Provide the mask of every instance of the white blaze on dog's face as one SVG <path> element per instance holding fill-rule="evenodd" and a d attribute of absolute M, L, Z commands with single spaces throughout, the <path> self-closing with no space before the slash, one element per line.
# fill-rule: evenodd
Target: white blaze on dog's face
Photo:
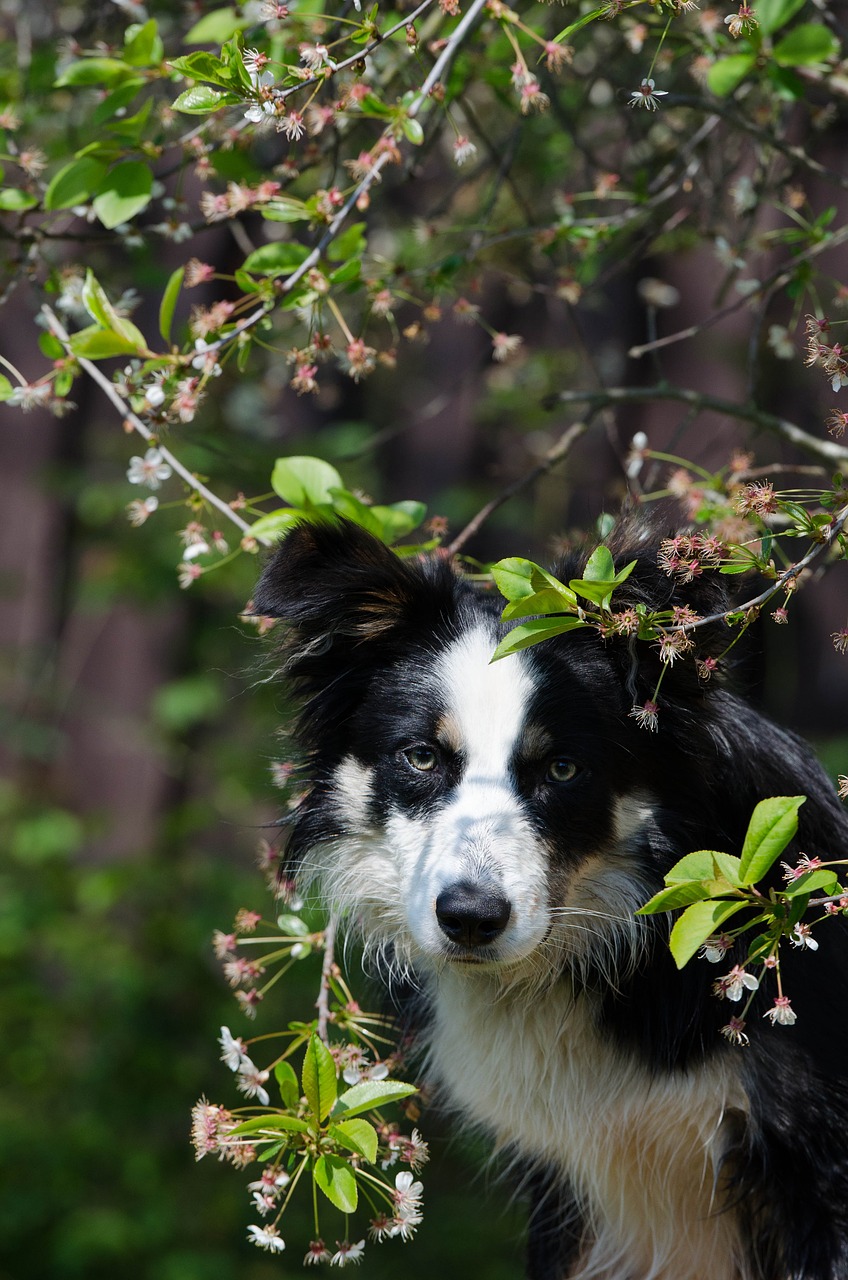
<path fill-rule="evenodd" d="M 376 708 L 368 699 L 360 716 L 383 741 L 380 759 L 347 755 L 336 768 L 331 786 L 337 814 L 349 832 L 360 831 L 359 840 L 348 835 L 337 842 L 324 884 L 332 899 L 343 884 L 349 911 L 359 915 L 367 941 L 372 927 L 395 929 L 394 946 L 415 961 L 447 959 L 465 963 L 510 963 L 529 955 L 549 932 L 548 853 L 529 817 L 516 784 L 516 762 L 525 746 L 528 710 L 537 687 L 531 668 L 518 656 L 493 664 L 491 659 L 498 637 L 484 622 L 459 635 L 441 653 L 395 673 L 386 691 L 378 690 Z M 387 701 L 396 719 L 387 723 Z M 365 723 L 360 736 L 368 739 L 369 727 Z"/>
<path fill-rule="evenodd" d="M 426 787 L 427 779 L 414 776 L 447 768 L 449 759 L 456 762 L 456 784 L 445 790 L 431 812 L 417 816 L 401 803 L 391 805 L 386 822 L 386 842 L 396 860 L 409 933 L 417 949 L 425 955 L 458 959 L 517 960 L 534 950 L 548 931 L 546 851 L 532 827 L 516 789 L 513 765 L 521 743 L 535 681 L 520 659 L 491 664 L 496 639 L 486 627 L 465 633 L 433 664 L 433 691 L 440 691 L 443 708 L 431 740 L 402 749 L 401 766 Z"/>

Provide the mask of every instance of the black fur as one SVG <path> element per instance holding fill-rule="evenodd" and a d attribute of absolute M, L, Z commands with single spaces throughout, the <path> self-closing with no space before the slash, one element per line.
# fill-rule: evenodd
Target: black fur
<path fill-rule="evenodd" d="M 726 1157 L 727 1206 L 742 1221 L 750 1280 L 848 1280 L 848 936 L 844 919 L 827 920 L 815 933 L 821 948 L 815 955 L 787 948 L 781 973 L 799 1019 L 794 1027 L 776 1027 L 763 1017 L 775 993 L 764 982 L 749 1017 L 750 1046 L 729 1047 L 718 1032 L 733 1010 L 710 994 L 716 969 L 695 961 L 678 973 L 668 952 L 668 919 L 650 917 L 647 945 L 637 969 L 610 985 L 602 970 L 581 970 L 580 979 L 596 1004 L 600 1024 L 609 1039 L 659 1073 L 676 1073 L 729 1053 L 737 1056 L 749 1103 Z M 757 712 L 717 676 L 701 681 L 690 657 L 674 664 L 662 680 L 659 732 L 646 732 L 627 713 L 652 695 L 660 661 L 649 645 L 583 631 L 545 642 L 526 655 L 543 680 L 534 719 L 554 732 L 566 719 L 587 768 L 581 791 L 536 796 L 518 773 L 516 783 L 539 830 L 569 829 L 569 858 L 598 847 L 607 796 L 646 789 L 658 801 L 640 851 L 646 895 L 662 885 L 664 872 L 684 854 L 703 847 L 738 852 L 753 808 L 764 796 L 805 794 L 797 836 L 786 857 L 793 862 L 800 851 L 830 859 L 848 856 L 848 821 L 831 784 L 803 741 Z M 254 602 L 256 614 L 281 617 L 289 624 L 281 656 L 286 678 L 302 704 L 297 729 L 312 786 L 295 815 L 290 851 L 292 859 L 340 833 L 340 818 L 326 800 L 334 768 L 350 752 L 378 773 L 398 730 L 394 721 L 432 718 L 432 688 L 415 675 L 478 614 L 496 619 L 504 602 L 458 577 L 444 559 L 402 560 L 357 527 L 344 523 L 301 525 L 286 539 L 264 571 Z M 577 1263 L 584 1228 L 564 1185 L 541 1166 L 534 1174 L 528 1264 L 530 1280 L 562 1280 Z M 622 537 L 613 547 L 617 566 L 634 557 L 638 566 L 615 597 L 617 609 L 643 602 L 654 610 L 685 603 L 703 616 L 727 608 L 722 580 L 712 572 L 683 587 L 657 569 L 657 543 L 626 546 Z M 722 622 L 700 635 L 701 653 L 720 654 L 731 636 Z M 582 558 L 574 556 L 553 569 L 565 581 L 580 574 Z M 418 782 L 408 806 L 426 810 L 430 795 Z M 379 822 L 381 786 L 376 786 L 372 819 Z M 438 786 L 450 786 L 449 770 Z"/>

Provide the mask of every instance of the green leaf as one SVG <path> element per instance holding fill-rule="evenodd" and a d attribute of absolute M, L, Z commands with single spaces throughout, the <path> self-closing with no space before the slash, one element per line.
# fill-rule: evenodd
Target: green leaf
<path fill-rule="evenodd" d="M 417 119 L 411 118 L 404 116 L 401 120 L 401 126 L 404 134 L 408 141 L 417 146 L 421 145 L 424 140 L 424 134 L 423 127 Z"/>
<path fill-rule="evenodd" d="M 614 562 L 611 554 L 606 546 L 600 545 L 594 551 L 587 562 L 583 576 L 583 581 L 605 583 L 615 578 L 615 571 Z"/>
<path fill-rule="evenodd" d="M 266 1130 L 282 1130 L 301 1133 L 308 1131 L 309 1127 L 305 1121 L 295 1116 L 276 1114 L 269 1114 L 268 1116 L 255 1118 L 239 1124 L 232 1132 L 237 1135 L 256 1134 Z"/>
<path fill-rule="evenodd" d="M 798 11 L 804 7 L 806 0 L 757 0 L 756 13 L 761 32 L 766 35 L 771 35 L 787 23 Z"/>
<path fill-rule="evenodd" d="M 244 269 L 255 273 L 275 276 L 289 274 L 302 264 L 311 252 L 307 247 L 296 242 L 285 241 L 266 244 L 251 253 L 242 265 Z"/>
<path fill-rule="evenodd" d="M 112 86 L 133 75 L 133 69 L 124 61 L 107 57 L 91 57 L 70 64 L 55 83 L 55 87 L 73 87 L 97 85 Z"/>
<path fill-rule="evenodd" d="M 218 110 L 222 107 L 235 104 L 241 100 L 237 95 L 213 89 L 207 85 L 197 85 L 182 92 L 172 104 L 174 109 L 184 114 L 207 114 Z"/>
<path fill-rule="evenodd" d="M 647 915 L 687 906 L 695 902 L 701 901 L 712 897 L 710 886 L 701 881 L 689 881 L 677 883 L 659 892 L 635 912 L 638 915 Z"/>
<path fill-rule="evenodd" d="M 388 544 L 392 544 L 399 538 L 405 536 L 420 525 L 426 515 L 427 509 L 426 504 L 413 500 L 402 500 L 387 506 L 375 505 L 370 508 L 371 515 L 379 522 L 381 539 Z"/>
<path fill-rule="evenodd" d="M 207 81 L 225 89 L 233 89 L 233 78 L 227 66 L 216 56 L 208 52 L 198 52 L 169 60 L 169 66 L 185 76 L 198 81 Z"/>
<path fill-rule="evenodd" d="M 344 263 L 342 266 L 330 273 L 328 277 L 332 285 L 339 285 L 350 284 L 360 279 L 361 275 L 361 260 L 354 258 Z"/>
<path fill-rule="evenodd" d="M 728 95 L 735 89 L 754 67 L 756 59 L 754 54 L 745 54 L 741 53 L 732 55 L 716 60 L 709 68 L 707 74 L 707 83 L 709 88 L 716 96 L 723 97 Z"/>
<path fill-rule="evenodd" d="M 698 880 L 707 880 L 713 878 L 714 859 L 717 855 L 715 850 L 699 850 L 687 855 L 676 863 L 669 871 L 664 878 L 667 885 Z"/>
<path fill-rule="evenodd" d="M 155 19 L 151 19 L 143 24 L 133 24 L 127 29 L 124 39 L 124 60 L 132 66 L 145 67 L 162 61 L 163 55 L 163 47 Z"/>
<path fill-rule="evenodd" d="M 773 51 L 774 60 L 781 66 L 794 66 L 814 64 L 823 62 L 838 54 L 840 46 L 838 40 L 826 26 L 816 23 L 805 23 L 794 27 L 775 47 Z"/>
<path fill-rule="evenodd" d="M 5 188 L 0 191 L 0 212 L 21 212 L 35 207 L 39 202 L 36 197 L 19 188 Z"/>
<path fill-rule="evenodd" d="M 607 14 L 607 7 L 601 7 L 590 12 L 584 15 L 558 33 L 554 40 L 555 44 L 566 40 L 576 32 L 596 19 Z"/>
<path fill-rule="evenodd" d="M 282 1061 L 277 1063 L 274 1069 L 275 1078 L 279 1087 L 282 1101 L 284 1106 L 291 1109 L 296 1108 L 300 1098 L 299 1083 L 295 1072 L 291 1065 L 288 1061 Z"/>
<path fill-rule="evenodd" d="M 290 914 L 285 914 L 278 917 L 276 922 L 279 929 L 284 933 L 290 936 L 303 937 L 309 936 L 311 931 L 308 925 L 298 916 Z"/>
<path fill-rule="evenodd" d="M 91 317 L 102 327 L 113 332 L 132 345 L 133 350 L 138 351 L 147 350 L 144 336 L 130 320 L 119 315 L 109 300 L 105 292 L 90 269 L 88 269 L 82 291 L 82 300 Z"/>
<path fill-rule="evenodd" d="M 347 1119 L 398 1101 L 419 1091 L 415 1086 L 397 1081 L 383 1080 L 385 1081 L 365 1081 L 351 1087 L 339 1097 L 333 1115 L 334 1120 Z"/>
<path fill-rule="evenodd" d="M 335 1207 L 346 1213 L 354 1213 L 358 1202 L 358 1190 L 355 1176 L 347 1162 L 336 1155 L 320 1155 L 316 1161 L 313 1170 L 313 1176 L 315 1183 Z"/>
<path fill-rule="evenodd" d="M 375 1163 L 377 1158 L 378 1144 L 378 1136 L 374 1126 L 364 1119 L 352 1119 L 338 1122 L 330 1126 L 329 1135 L 342 1145 L 362 1156 L 370 1163 Z"/>
<path fill-rule="evenodd" d="M 44 196 L 44 207 L 49 210 L 58 210 L 87 202 L 92 194 L 98 190 L 106 175 L 107 169 L 105 164 L 89 156 L 69 163 L 61 168 L 50 181 Z"/>
<path fill-rule="evenodd" d="M 103 100 L 96 108 L 91 117 L 92 124 L 99 125 L 105 122 L 127 106 L 147 82 L 143 77 L 135 77 L 124 81 Z"/>
<path fill-rule="evenodd" d="M 501 594 L 508 600 L 518 600 L 550 586 L 555 590 L 560 592 L 576 604 L 573 592 L 538 564 L 515 557 L 509 557 L 492 565 L 492 576 Z"/>
<path fill-rule="evenodd" d="M 250 19 L 239 16 L 234 8 L 227 7 L 215 10 L 205 15 L 189 30 L 184 39 L 184 44 L 223 44 L 236 32 L 250 24 Z"/>
<path fill-rule="evenodd" d="M 590 625 L 574 617 L 546 618 L 533 619 L 513 629 L 497 646 L 492 657 L 493 662 L 520 650 L 530 647 L 552 637 Z"/>
<path fill-rule="evenodd" d="M 605 609 L 609 608 L 613 591 L 629 577 L 637 562 L 633 560 L 615 574 L 612 558 L 606 547 L 599 547 L 587 563 L 585 575 L 582 579 L 571 580 L 568 585 L 571 590 Z"/>
<path fill-rule="evenodd" d="M 61 359 L 65 354 L 65 350 L 61 343 L 53 334 L 48 331 L 44 330 L 39 334 L 38 343 L 39 347 L 42 352 L 48 359 L 53 360 Z"/>
<path fill-rule="evenodd" d="M 740 860 L 732 855 L 712 850 L 700 850 L 685 856 L 674 865 L 664 878 L 667 885 L 697 880 L 704 881 L 713 881 L 721 876 L 733 887 L 740 885 Z"/>
<path fill-rule="evenodd" d="M 251 535 L 261 539 L 274 539 L 282 537 L 292 529 L 297 523 L 305 518 L 307 513 L 301 510 L 281 509 L 258 518 L 251 526 Z"/>
<path fill-rule="evenodd" d="M 286 222 L 309 221 L 312 215 L 303 201 L 284 196 L 277 196 L 266 205 L 262 205 L 259 210 L 264 218 L 271 221 Z"/>
<path fill-rule="evenodd" d="M 333 487 L 330 491 L 332 506 L 333 510 L 340 516 L 350 520 L 369 531 L 375 537 L 381 537 L 382 529 L 379 521 L 373 516 L 371 508 L 346 489 Z"/>
<path fill-rule="evenodd" d="M 762 878 L 784 850 L 796 833 L 798 824 L 798 812 L 807 797 L 797 796 L 793 797 L 772 797 L 759 802 L 755 808 L 746 834 L 741 857 L 740 880 L 741 885 L 752 885 Z"/>
<path fill-rule="evenodd" d="M 153 175 L 149 167 L 141 161 L 125 161 L 115 166 L 102 183 L 93 202 L 94 211 L 104 226 L 110 229 L 129 221 L 149 203 L 152 195 Z"/>
<path fill-rule="evenodd" d="M 831 896 L 841 891 L 838 876 L 831 870 L 827 868 L 817 868 L 802 875 L 795 880 L 789 882 L 782 891 L 786 897 L 790 897 L 815 891 L 821 891 L 827 896 Z"/>
<path fill-rule="evenodd" d="M 3 402 L 9 399 L 12 394 L 14 389 L 9 379 L 4 375 L 0 375 L 0 402 Z"/>
<path fill-rule="evenodd" d="M 493 565 L 491 571 L 499 591 L 509 601 L 521 599 L 533 594 L 536 589 L 533 584 L 533 577 L 535 572 L 545 573 L 539 566 L 528 560 L 517 558 L 505 558 Z"/>
<path fill-rule="evenodd" d="M 366 222 L 357 222 L 348 227 L 345 231 L 334 239 L 327 248 L 326 255 L 329 261 L 342 262 L 352 257 L 361 256 L 366 246 L 365 232 Z"/>
<path fill-rule="evenodd" d="M 305 1054 L 302 1073 L 302 1090 L 312 1111 L 319 1121 L 323 1121 L 333 1108 L 337 1098 L 337 1078 L 335 1062 L 327 1047 L 315 1032 L 313 1031 Z"/>
<path fill-rule="evenodd" d="M 720 900 L 718 901 L 699 901 L 688 907 L 676 922 L 670 934 L 670 948 L 677 967 L 681 969 L 711 935 L 717 932 L 720 925 L 740 910 L 750 904 L 736 900 Z"/>
<path fill-rule="evenodd" d="M 751 571 L 755 566 L 754 561 L 750 560 L 743 563 L 734 563 L 726 564 L 721 566 L 719 572 L 725 575 L 736 575 Z"/>
<path fill-rule="evenodd" d="M 502 614 L 502 620 L 507 621 L 534 615 L 548 615 L 573 611 L 573 605 L 577 603 L 572 593 L 565 594 L 553 588 L 546 588 L 529 596 L 513 601 L 507 605 Z"/>
<path fill-rule="evenodd" d="M 104 359 L 118 356 L 140 354 L 138 345 L 116 332 L 96 326 L 90 326 L 71 335 L 69 342 L 70 349 L 75 356 L 92 360 Z"/>
<path fill-rule="evenodd" d="M 295 456 L 276 460 L 271 479 L 272 488 L 282 498 L 293 506 L 308 508 L 332 503 L 331 489 L 343 489 L 342 479 L 334 467 L 320 459 L 307 456 Z"/>
<path fill-rule="evenodd" d="M 170 343 L 173 316 L 176 304 L 182 285 L 185 272 L 185 267 L 180 267 L 171 274 L 165 288 L 159 310 L 159 331 L 165 342 Z"/>

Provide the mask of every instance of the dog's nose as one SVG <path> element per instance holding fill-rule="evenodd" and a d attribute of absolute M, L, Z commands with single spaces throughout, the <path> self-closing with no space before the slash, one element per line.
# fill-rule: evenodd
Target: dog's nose
<path fill-rule="evenodd" d="M 440 928 L 451 941 L 468 948 L 483 946 L 492 943 L 505 929 L 511 914 L 511 903 L 500 891 L 487 886 L 478 886 L 464 882 L 459 882 L 443 890 L 436 899 L 435 909 Z"/>

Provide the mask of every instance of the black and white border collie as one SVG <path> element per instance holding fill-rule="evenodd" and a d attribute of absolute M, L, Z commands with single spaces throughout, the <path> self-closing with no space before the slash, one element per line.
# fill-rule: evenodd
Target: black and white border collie
<path fill-rule="evenodd" d="M 761 1015 L 774 1003 L 767 974 L 749 1017 L 750 1045 L 731 1045 L 718 1032 L 733 1011 L 711 993 L 717 969 L 698 959 L 677 972 L 668 951 L 669 917 L 634 917 L 678 858 L 701 847 L 738 853 L 753 806 L 766 796 L 805 793 L 797 839 L 787 857 L 848 855 L 848 822 L 832 786 L 801 740 L 766 719 L 717 680 L 701 681 L 690 658 L 674 664 L 663 678 L 657 732 L 640 727 L 628 711 L 651 697 L 660 667 L 651 646 L 584 630 L 558 637 L 492 664 L 503 601 L 459 577 L 443 558 L 402 559 L 352 523 L 300 524 L 267 565 L 254 599 L 255 612 L 286 620 L 283 672 L 301 702 L 298 730 L 310 784 L 293 816 L 289 855 L 392 979 L 412 979 L 425 995 L 429 1013 L 423 1033 L 429 1079 L 466 1118 L 486 1128 L 532 1188 L 527 1275 L 544 1280 L 848 1280 L 848 941 L 841 917 L 822 922 L 817 952 L 788 949 L 781 971 L 798 1023 L 777 1027 Z M 616 607 L 688 605 L 704 617 L 725 607 L 717 574 L 681 587 L 657 568 L 657 548 L 618 540 L 616 566 L 635 558 L 638 566 L 616 595 Z M 719 653 L 730 635 L 723 624 L 700 641 Z M 554 569 L 565 580 L 582 575 L 577 556 Z"/>

